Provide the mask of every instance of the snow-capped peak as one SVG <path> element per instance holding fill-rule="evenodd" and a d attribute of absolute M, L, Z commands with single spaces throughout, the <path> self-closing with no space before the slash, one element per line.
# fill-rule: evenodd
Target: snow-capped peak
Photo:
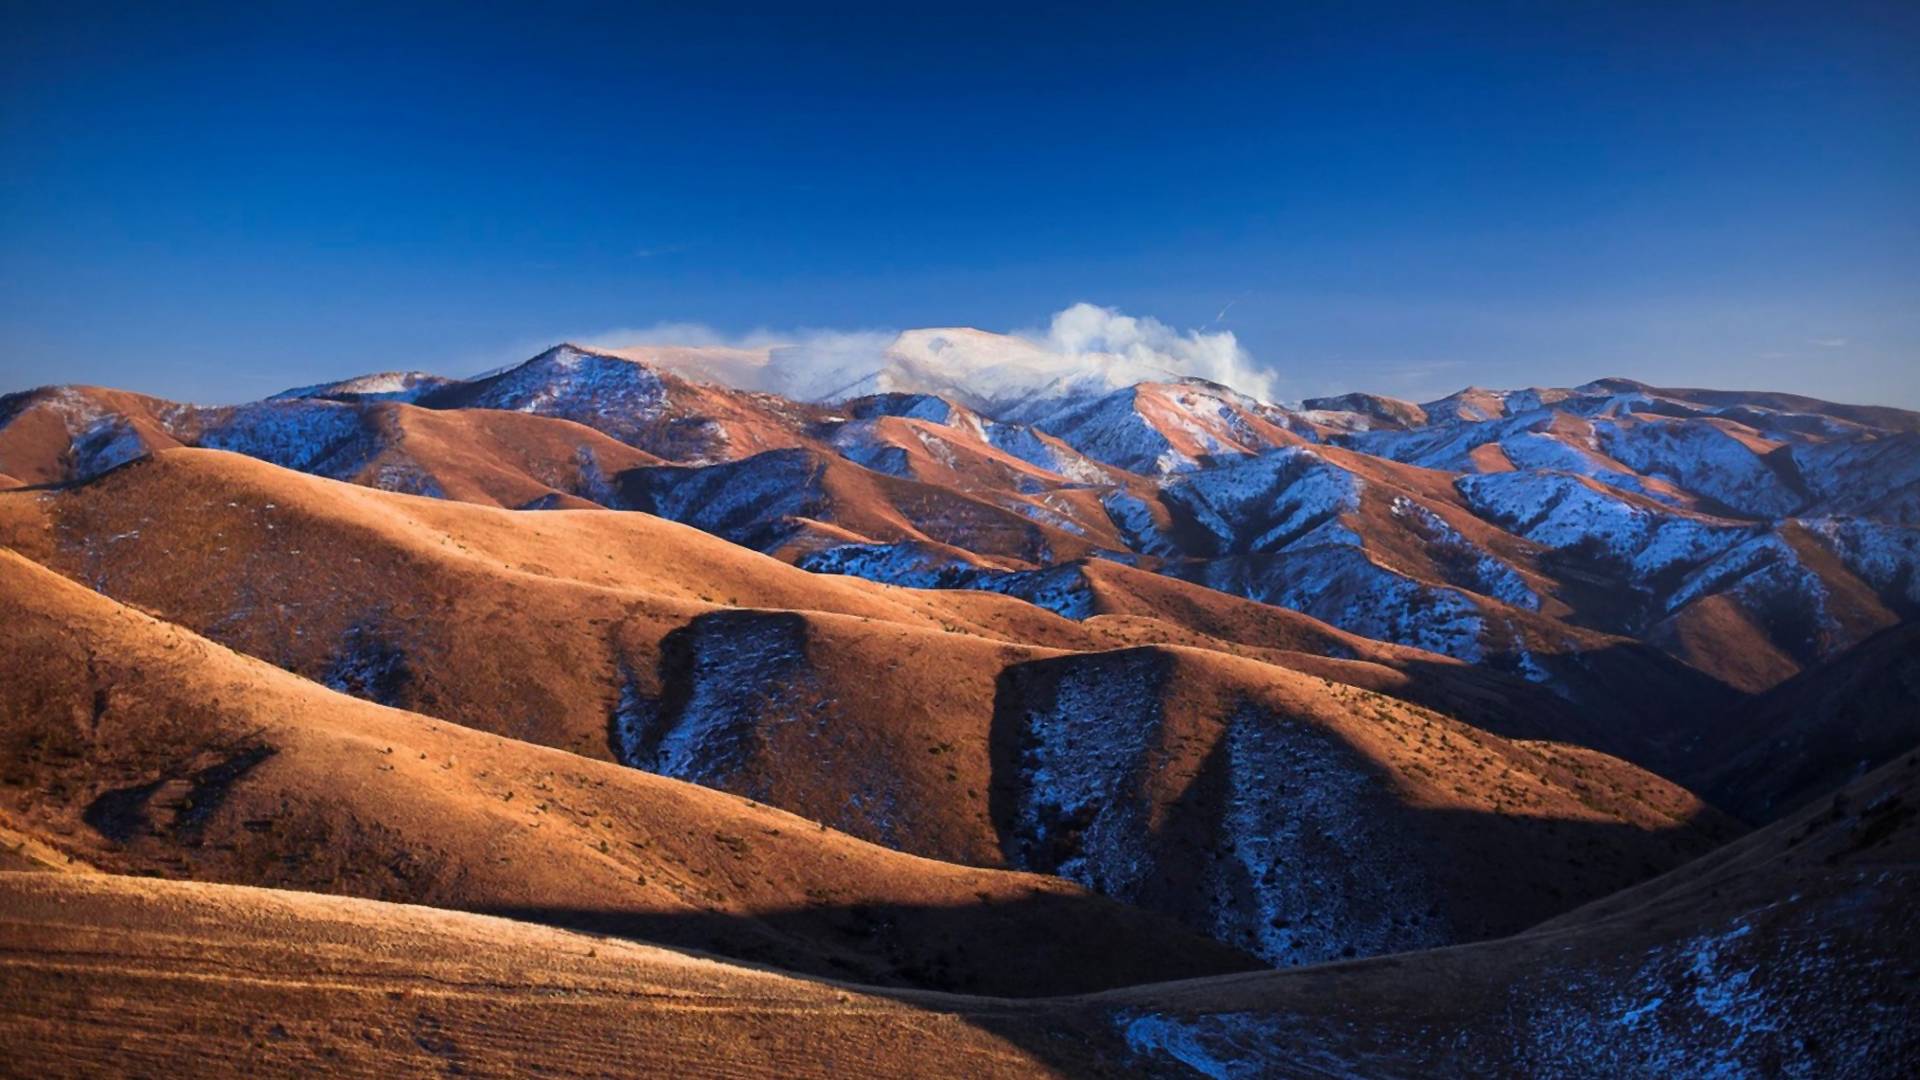
<path fill-rule="evenodd" d="M 369 374 L 332 382 L 292 388 L 273 395 L 269 400 L 300 399 L 304 398 L 413 401 L 422 395 L 449 384 L 454 380 L 420 371 L 389 371 Z"/>

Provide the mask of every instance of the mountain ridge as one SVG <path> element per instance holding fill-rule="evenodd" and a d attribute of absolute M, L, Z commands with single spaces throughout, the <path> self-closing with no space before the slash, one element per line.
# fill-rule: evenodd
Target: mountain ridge
<path fill-rule="evenodd" d="M 269 1069 L 304 1066 L 298 1041 L 361 1064 L 587 1072 L 613 1061 L 688 1064 L 688 1033 L 812 1050 L 706 1049 L 719 1068 L 1105 1073 L 1409 1072 L 1441 1048 L 1488 1074 L 1792 1069 L 1864 1077 L 1920 1054 L 1862 1025 L 1912 999 L 1912 949 L 1895 929 L 1911 841 L 1920 566 L 1920 439 L 1907 415 L 1773 394 L 1662 389 L 1621 379 L 1510 391 L 1470 388 L 1424 405 L 1359 394 L 1278 406 L 1193 374 L 1109 386 L 1074 367 L 1079 351 L 1028 342 L 1085 394 L 965 398 L 910 383 L 827 403 L 689 377 L 702 364 L 772 380 L 805 351 L 562 345 L 472 380 L 388 371 L 211 409 L 100 388 L 47 388 L 0 399 L 0 889 L 15 905 L 0 922 L 0 1030 L 58 1032 L 92 1062 L 113 1057 L 78 999 L 114 979 L 142 989 L 130 1026 L 180 1024 L 182 983 L 218 986 Z M 522 1038 L 552 1026 L 587 1017 L 647 1036 L 651 1050 L 610 1053 L 589 1037 Z M 231 1061 L 236 1035 L 209 1019 L 141 1061 L 188 1046 Z M 326 1025 L 367 1022 L 377 993 L 394 1035 L 343 1046 Z M 287 969 L 304 947 L 321 948 L 319 981 Z"/>

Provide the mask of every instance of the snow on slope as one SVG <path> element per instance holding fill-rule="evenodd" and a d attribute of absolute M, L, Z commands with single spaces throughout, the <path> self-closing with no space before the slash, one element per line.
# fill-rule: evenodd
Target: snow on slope
<path fill-rule="evenodd" d="M 1027 425 L 987 421 L 984 426 L 985 436 L 993 447 L 1072 482 L 1096 484 L 1109 482 L 1111 478 L 1099 464 L 1061 442 L 1047 439 L 1036 429 Z"/>
<path fill-rule="evenodd" d="M 1837 555 L 1850 570 L 1881 592 L 1909 604 L 1920 604 L 1920 529 L 1854 518 L 1830 518 L 1802 522 L 1805 528 Z"/>
<path fill-rule="evenodd" d="M 832 815 L 820 815 L 827 824 L 897 848 L 899 823 L 908 816 L 902 778 L 880 756 L 853 750 L 844 742 L 854 730 L 837 711 L 838 699 L 812 666 L 805 618 L 787 611 L 720 610 L 701 615 L 662 642 L 663 685 L 651 695 L 629 669 L 611 723 L 615 755 L 623 764 L 775 804 L 793 805 L 783 797 L 786 785 L 806 786 L 813 771 L 831 775 L 848 790 Z"/>
<path fill-rule="evenodd" d="M 369 374 L 342 380 L 294 388 L 273 395 L 267 400 L 306 399 L 327 399 L 347 401 L 397 401 L 411 403 L 436 390 L 454 384 L 457 380 L 418 371 L 395 371 Z"/>
<path fill-rule="evenodd" d="M 828 440 L 850 459 L 866 465 L 859 455 L 880 456 L 874 440 L 875 422 L 882 417 L 921 420 L 952 429 L 963 439 L 976 441 L 1073 483 L 1107 484 L 1113 481 L 1106 468 L 1029 425 L 992 419 L 939 396 L 929 394 L 883 393 L 846 401 L 845 412 L 855 419 L 832 427 Z M 926 440 L 926 449 L 937 457 L 949 457 L 945 448 Z"/>
<path fill-rule="evenodd" d="M 461 387 L 460 406 L 490 408 L 561 417 L 594 426 L 623 441 L 631 441 L 664 414 L 667 403 L 667 386 L 657 371 L 637 362 L 608 354 L 583 350 L 571 345 L 560 345 L 500 374 Z"/>
<path fill-rule="evenodd" d="M 1021 752 L 1005 843 L 1014 865 L 1067 877 L 1120 900 L 1182 910 L 1188 920 L 1280 967 L 1447 943 L 1454 937 L 1435 907 L 1434 891 L 1375 811 L 1378 781 L 1354 752 L 1317 728 L 1244 703 L 1228 718 L 1225 738 L 1211 753 L 1221 761 L 1224 784 L 1217 797 L 1219 857 L 1207 860 L 1200 880 L 1169 883 L 1168 875 L 1194 853 L 1166 835 L 1178 827 L 1158 814 L 1149 796 L 1155 764 L 1168 752 L 1161 708 L 1172 672 L 1167 656 L 1151 649 L 1030 663 L 1011 675 L 1023 688 L 1016 711 Z"/>
<path fill-rule="evenodd" d="M 327 401 L 295 399 L 263 402 L 208 413 L 197 444 L 203 447 L 238 452 L 288 468 L 339 478 L 350 476 L 371 456 L 376 444 L 368 437 L 362 411 L 354 405 Z"/>
<path fill-rule="evenodd" d="M 1764 621 L 1774 638 L 1800 656 L 1817 659 L 1850 644 L 1831 610 L 1829 585 L 1778 532 L 1769 532 L 1736 545 L 1687 575 L 1665 601 L 1667 612 L 1677 612 L 1706 597 L 1720 595 L 1737 599 L 1745 610 L 1764 614 Z"/>
<path fill-rule="evenodd" d="M 1863 516 L 1912 527 L 1920 527 L 1920 435 L 1903 433 L 1879 438 L 1853 439 L 1793 446 L 1792 454 L 1800 474 L 1819 502 L 1807 511 L 1809 516 Z"/>
<path fill-rule="evenodd" d="M 1474 512 L 1516 534 L 1555 549 L 1576 549 L 1600 554 L 1624 568 L 1630 580 L 1643 584 L 1678 567 L 1697 564 L 1756 534 L 1757 527 L 1734 521 L 1664 512 L 1615 496 L 1574 475 L 1551 472 L 1512 472 L 1460 476 L 1455 485 Z"/>
<path fill-rule="evenodd" d="M 1043 417 L 1035 424 L 1092 459 L 1133 472 L 1148 475 L 1172 473 L 1196 468 L 1197 461 L 1175 449 L 1164 433 L 1152 426 L 1136 407 L 1137 389 L 1128 387 L 1088 401 L 1076 402 Z"/>
<path fill-rule="evenodd" d="M 1177 553 L 1177 546 L 1168 536 L 1147 500 L 1123 488 L 1116 487 L 1103 494 L 1101 504 L 1118 533 L 1134 552 L 1152 556 L 1166 556 Z"/>
<path fill-rule="evenodd" d="M 1410 530 L 1421 538 L 1426 554 L 1447 571 L 1447 579 L 1507 604 L 1531 611 L 1539 610 L 1543 600 L 1517 571 L 1470 540 L 1430 507 L 1405 496 L 1395 496 L 1390 506 L 1391 515 L 1407 522 Z"/>
<path fill-rule="evenodd" d="M 1486 622 L 1479 605 L 1460 590 L 1427 584 L 1378 565 L 1357 543 L 1358 539 L 1342 528 L 1322 543 L 1318 532 L 1294 541 L 1287 551 L 1270 555 L 1231 555 L 1168 567 L 1175 574 L 1224 592 L 1300 611 L 1350 632 L 1478 663 L 1487 659 Z"/>
<path fill-rule="evenodd" d="M 91 478 L 147 454 L 152 449 L 148 443 L 125 417 L 105 416 L 92 421 L 73 441 L 71 470 L 75 479 Z"/>
<path fill-rule="evenodd" d="M 624 764 L 684 780 L 722 788 L 752 755 L 756 721 L 766 716 L 792 719 L 806 710 L 810 690 L 800 623 L 797 616 L 771 616 L 755 612 L 719 612 L 691 622 L 674 643 L 677 654 L 687 658 L 686 688 L 680 700 L 669 704 L 645 698 L 629 678 L 616 714 L 617 756 Z"/>
<path fill-rule="evenodd" d="M 1287 428 L 1296 421 L 1283 411 L 1219 385 L 1196 380 L 1173 383 L 1140 383 L 1094 398 L 1073 401 L 1032 419 L 1033 426 L 1058 438 L 1092 459 L 1143 475 L 1164 475 L 1195 470 L 1212 460 L 1257 454 L 1291 442 Z"/>
<path fill-rule="evenodd" d="M 1200 526 L 1211 540 L 1214 554 L 1277 551 L 1326 521 L 1358 509 L 1364 481 L 1307 449 L 1287 448 L 1176 477 L 1163 486 L 1164 498 Z"/>
<path fill-rule="evenodd" d="M 1340 424 L 1344 429 L 1356 431 L 1371 430 L 1377 427 L 1400 429 L 1423 426 L 1429 421 L 1425 410 L 1414 403 L 1381 395 L 1362 393 L 1349 393 L 1340 396 L 1306 399 L 1301 404 L 1302 410 L 1309 413 L 1347 414 L 1356 419 Z"/>
<path fill-rule="evenodd" d="M 994 592 L 1013 596 L 1070 619 L 1080 620 L 1095 615 L 1092 590 L 1077 565 L 1065 564 L 1030 571 L 1014 571 L 973 564 L 915 540 L 889 543 L 835 545 L 802 555 L 795 564 L 811 572 L 844 574 L 884 583 L 918 588 L 969 589 Z"/>
<path fill-rule="evenodd" d="M 792 530 L 791 518 L 821 516 L 826 496 L 821 486 L 821 467 L 812 454 L 803 450 L 772 450 L 741 461 L 708 466 L 663 466 L 633 470 L 621 476 L 620 507 L 640 510 L 693 526 L 760 551 L 773 547 Z"/>
<path fill-rule="evenodd" d="M 1735 512 L 1769 520 L 1783 517 L 1799 508 L 1807 500 L 1750 440 L 1744 440 L 1720 426 L 1703 422 L 1639 421 L 1635 422 L 1597 421 L 1594 428 L 1608 455 L 1645 475 L 1656 477 L 1712 499 Z"/>

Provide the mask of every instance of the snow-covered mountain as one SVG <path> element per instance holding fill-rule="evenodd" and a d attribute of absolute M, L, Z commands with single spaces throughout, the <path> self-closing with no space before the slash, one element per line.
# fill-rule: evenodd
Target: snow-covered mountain
<path fill-rule="evenodd" d="M 389 373 L 289 391 L 250 405 L 205 410 L 84 387 L 35 391 L 0 403 L 0 471 L 22 483 L 80 480 L 167 444 L 226 448 L 301 470 L 396 490 L 522 506 L 610 506 L 672 517 L 809 567 L 901 583 L 1008 591 L 1078 618 L 1095 612 L 1068 565 L 1091 557 L 1123 562 L 1319 618 L 1352 632 L 1502 668 L 1576 698 L 1604 692 L 1593 657 L 1658 654 L 1743 690 L 1762 690 L 1920 611 L 1920 414 L 1774 394 L 1662 389 L 1615 378 L 1569 388 L 1469 389 L 1423 405 L 1358 393 L 1282 407 L 1221 384 L 1156 368 L 1166 350 L 1117 350 L 1058 329 L 1042 339 L 949 329 L 902 333 L 882 349 L 876 368 L 809 401 L 751 388 L 792 382 L 798 354 L 740 349 L 555 347 L 519 365 L 468 381 Z M 829 369 L 812 390 L 849 373 Z"/>

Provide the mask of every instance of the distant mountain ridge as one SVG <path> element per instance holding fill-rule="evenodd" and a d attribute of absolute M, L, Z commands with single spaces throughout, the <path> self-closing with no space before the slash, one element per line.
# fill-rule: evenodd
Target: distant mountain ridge
<path fill-rule="evenodd" d="M 1763 691 L 1920 611 L 1920 414 L 1761 392 L 1665 389 L 1614 377 L 1571 387 L 1463 391 L 1423 404 L 1358 393 L 1283 406 L 1117 356 L 1090 367 L 1024 339 L 955 329 L 903 333 L 861 396 L 824 403 L 724 385 L 720 378 L 777 383 L 781 350 L 559 345 L 515 366 L 469 380 L 393 372 L 287 391 L 251 405 L 200 408 L 90 388 L 51 388 L 0 398 L 0 473 L 21 484 L 74 482 L 171 444 L 235 450 L 292 468 L 387 489 L 534 509 L 604 505 L 677 519 L 805 567 L 901 584 L 992 589 L 1083 619 L 1092 602 L 1071 565 L 1089 558 L 1117 561 L 1311 615 L 1358 634 L 1495 667 L 1580 702 L 1606 696 L 1614 663 L 1641 665 L 1681 713 L 1732 688 Z"/>

